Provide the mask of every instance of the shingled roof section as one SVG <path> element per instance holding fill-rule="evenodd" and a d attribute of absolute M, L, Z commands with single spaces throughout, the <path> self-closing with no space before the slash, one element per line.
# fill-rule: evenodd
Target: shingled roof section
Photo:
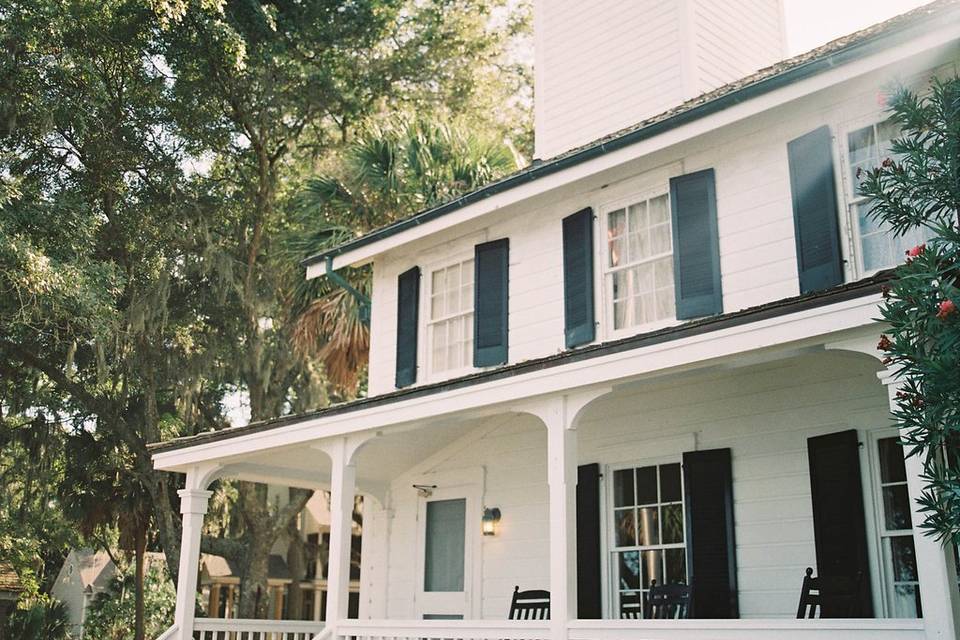
<path fill-rule="evenodd" d="M 546 160 L 536 160 L 529 166 L 473 191 L 347 241 L 335 247 L 307 258 L 301 264 L 311 265 L 435 219 L 479 201 L 648 138 L 728 108 L 791 83 L 831 69 L 838 65 L 876 52 L 879 48 L 893 45 L 902 40 L 924 32 L 932 24 L 960 18 L 960 0 L 939 0 L 835 40 L 802 54 L 789 58 L 685 102 L 643 121 Z"/>
<path fill-rule="evenodd" d="M 14 568 L 9 562 L 0 562 L 0 592 L 19 592 L 22 588 L 19 577 Z"/>

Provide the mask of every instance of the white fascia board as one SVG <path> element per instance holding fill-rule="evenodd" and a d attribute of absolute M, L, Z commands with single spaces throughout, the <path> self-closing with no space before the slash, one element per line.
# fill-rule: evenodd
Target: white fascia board
<path fill-rule="evenodd" d="M 762 95 L 754 97 L 736 105 L 607 154 L 496 194 L 430 221 L 338 255 L 333 258 L 333 268 L 366 264 L 379 255 L 416 240 L 545 193 L 571 183 L 611 169 L 772 109 L 896 63 L 928 52 L 960 39 L 960 24 L 953 23 L 929 32 L 908 42 L 848 63 Z M 307 267 L 307 279 L 325 275 L 325 264 L 321 262 Z"/>
<path fill-rule="evenodd" d="M 533 397 L 602 385 L 682 368 L 762 349 L 824 338 L 854 329 L 875 326 L 882 297 L 878 293 L 846 301 L 637 348 L 441 392 L 333 415 L 319 416 L 284 426 L 155 454 L 153 458 L 155 469 L 177 471 L 202 462 L 227 459 L 275 448 L 308 443 L 335 436 L 414 423 L 456 413 L 507 405 Z"/>

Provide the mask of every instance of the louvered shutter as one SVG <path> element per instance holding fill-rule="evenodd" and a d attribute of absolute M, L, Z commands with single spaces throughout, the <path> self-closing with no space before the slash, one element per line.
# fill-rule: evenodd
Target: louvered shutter
<path fill-rule="evenodd" d="M 710 450 L 683 453 L 684 496 L 686 517 L 686 542 L 687 570 L 692 588 L 691 617 L 706 619 L 739 618 L 735 543 L 731 459 L 730 449 Z"/>
<path fill-rule="evenodd" d="M 859 452 L 859 439 L 855 429 L 807 439 L 817 565 L 817 575 L 828 576 L 860 577 L 859 610 L 854 612 L 854 617 L 872 617 L 872 607 L 866 526 Z M 837 617 L 838 613 L 830 612 L 830 601 L 822 604 L 821 617 Z M 846 618 L 847 611 L 841 613 Z"/>
<path fill-rule="evenodd" d="M 689 319 L 722 313 L 722 299 L 714 173 L 713 168 L 670 179 L 670 192 L 672 217 L 673 255 L 675 278 L 676 315 L 678 319 Z"/>
<path fill-rule="evenodd" d="M 396 342 L 396 386 L 400 388 L 411 385 L 416 381 L 417 373 L 418 332 L 420 272 L 419 267 L 414 267 L 398 276 L 397 344 Z"/>
<path fill-rule="evenodd" d="M 590 207 L 562 219 L 563 241 L 564 312 L 565 324 L 565 347 L 570 348 L 592 342 L 595 336 L 594 308 L 593 243 L 593 213 Z"/>
<path fill-rule="evenodd" d="M 577 619 L 600 619 L 602 615 L 601 539 L 600 526 L 600 471 L 598 463 L 579 466 L 576 499 L 577 563 L 577 592 L 578 600 Z"/>
<path fill-rule="evenodd" d="M 507 363 L 508 358 L 508 277 L 509 243 L 508 239 L 502 239 L 475 246 L 474 365 L 479 368 Z"/>
<path fill-rule="evenodd" d="M 843 279 L 842 257 L 840 247 L 838 213 L 831 135 L 828 127 L 824 126 L 788 143 L 788 154 L 800 291 L 804 293 L 825 289 L 841 283 Z"/>

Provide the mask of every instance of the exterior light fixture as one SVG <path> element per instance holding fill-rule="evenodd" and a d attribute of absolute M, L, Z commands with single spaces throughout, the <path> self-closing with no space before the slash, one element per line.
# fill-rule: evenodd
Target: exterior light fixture
<path fill-rule="evenodd" d="M 484 536 L 494 536 L 497 532 L 497 525 L 501 518 L 501 512 L 499 508 L 493 507 L 495 508 L 485 508 L 482 517 L 482 531 Z"/>

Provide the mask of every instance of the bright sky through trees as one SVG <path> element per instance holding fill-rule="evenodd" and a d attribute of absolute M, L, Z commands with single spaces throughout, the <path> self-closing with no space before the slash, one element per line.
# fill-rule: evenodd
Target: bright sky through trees
<path fill-rule="evenodd" d="M 788 52 L 790 56 L 804 52 L 834 39 L 926 4 L 929 0 L 784 0 Z"/>

